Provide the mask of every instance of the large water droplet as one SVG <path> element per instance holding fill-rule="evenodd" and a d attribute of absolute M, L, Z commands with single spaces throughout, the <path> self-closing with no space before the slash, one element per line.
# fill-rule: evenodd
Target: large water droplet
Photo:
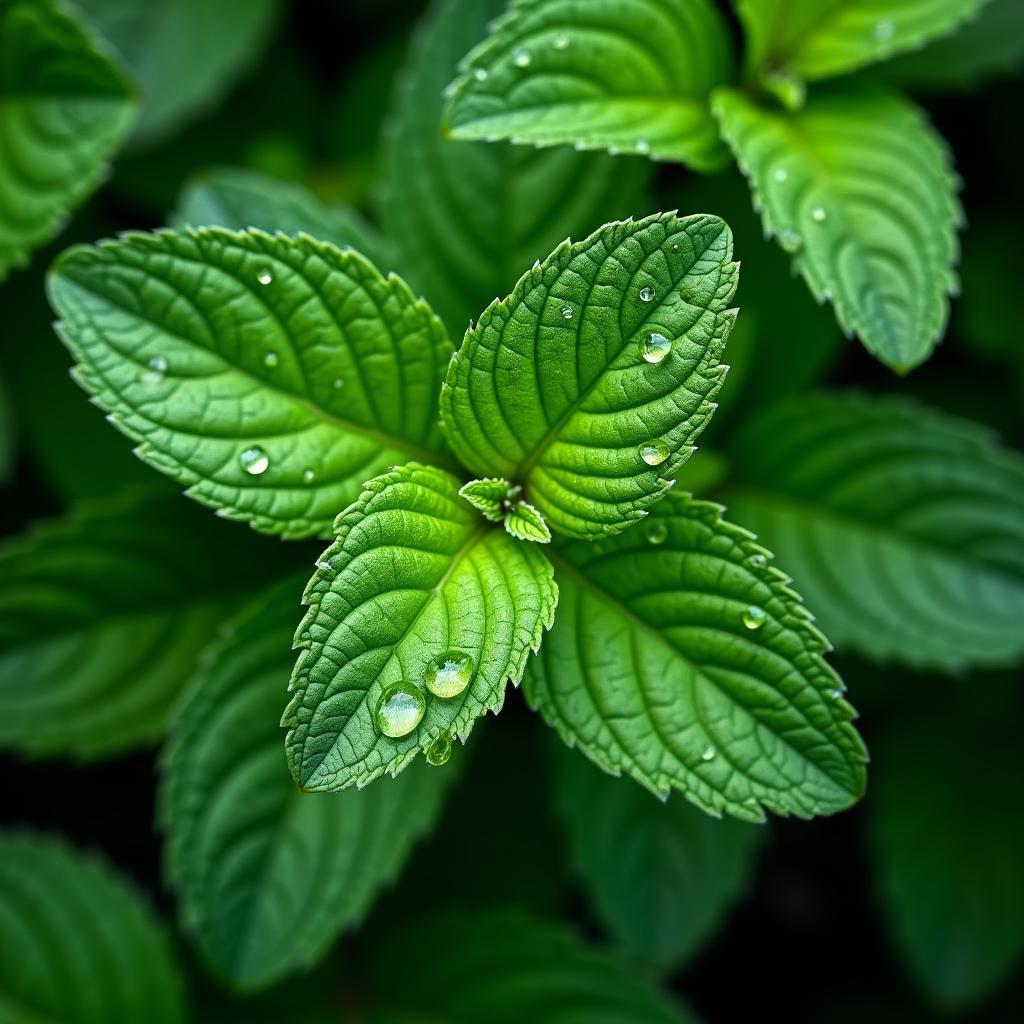
<path fill-rule="evenodd" d="M 442 766 L 447 763 L 451 756 L 452 750 L 452 742 L 449 732 L 441 732 L 431 743 L 428 747 L 425 753 L 426 758 L 429 764 L 433 766 Z"/>
<path fill-rule="evenodd" d="M 240 466 L 249 474 L 256 476 L 265 472 L 269 466 L 270 462 L 268 454 L 264 449 L 258 446 L 254 446 L 244 450 L 239 457 Z"/>
<path fill-rule="evenodd" d="M 561 314 L 564 319 L 569 320 L 573 318 L 574 312 L 571 306 L 566 305 L 562 307 Z"/>
<path fill-rule="evenodd" d="M 811 218 L 817 223 L 822 223 L 826 221 L 827 217 L 827 212 L 822 206 L 818 205 L 811 209 Z"/>
<path fill-rule="evenodd" d="M 513 61 L 515 65 L 520 68 L 525 68 L 529 66 L 532 60 L 532 56 L 528 50 L 524 48 L 518 48 L 513 55 Z"/>
<path fill-rule="evenodd" d="M 744 610 L 742 618 L 743 623 L 748 629 L 753 630 L 760 628 L 765 622 L 767 618 L 767 614 L 761 607 L 754 605 L 750 605 Z"/>
<path fill-rule="evenodd" d="M 655 289 L 649 286 L 644 286 L 639 291 L 639 297 L 642 302 L 650 302 L 654 299 L 656 294 Z"/>
<path fill-rule="evenodd" d="M 659 520 L 654 520 L 646 525 L 645 532 L 646 538 L 649 543 L 653 545 L 659 545 L 665 542 L 668 536 L 668 529 L 667 524 Z"/>
<path fill-rule="evenodd" d="M 473 677 L 475 670 L 474 660 L 470 655 L 462 651 L 450 650 L 435 658 L 426 669 L 425 684 L 430 692 L 443 699 L 455 698 L 465 690 Z"/>
<path fill-rule="evenodd" d="M 257 280 L 261 285 L 266 286 L 273 282 L 273 275 L 269 268 L 262 268 L 257 275 Z"/>
<path fill-rule="evenodd" d="M 659 332 L 652 332 L 643 340 L 643 359 L 649 363 L 659 363 L 666 358 L 672 347 L 672 340 Z"/>
<path fill-rule="evenodd" d="M 667 444 L 660 440 L 657 440 L 641 444 L 638 449 L 640 456 L 645 463 L 650 466 L 657 466 L 665 462 L 670 453 Z"/>
<path fill-rule="evenodd" d="M 716 754 L 715 746 L 709 745 L 702 751 L 701 756 L 702 760 L 709 761 L 713 759 Z"/>
<path fill-rule="evenodd" d="M 387 687 L 382 695 L 377 707 L 376 716 L 377 727 L 382 734 L 391 738 L 399 738 L 407 735 L 417 727 L 422 719 L 426 709 L 426 700 L 421 690 L 410 682 L 404 680 Z"/>
<path fill-rule="evenodd" d="M 264 356 L 263 362 L 266 367 L 273 368 L 278 365 L 279 359 L 278 354 L 272 351 L 268 351 Z"/>

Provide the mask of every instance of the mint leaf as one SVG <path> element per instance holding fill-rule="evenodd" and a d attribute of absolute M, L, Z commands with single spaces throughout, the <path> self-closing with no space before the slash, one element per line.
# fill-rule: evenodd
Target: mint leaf
<path fill-rule="evenodd" d="M 232 986 L 249 991 L 265 987 L 285 975 L 316 963 L 341 931 L 361 922 L 381 887 L 395 878 L 414 843 L 436 818 L 452 773 L 421 766 L 368 791 L 310 796 L 297 792 L 282 755 L 278 713 L 294 659 L 290 646 L 302 583 L 294 578 L 255 600 L 233 620 L 221 641 L 211 649 L 188 702 L 172 729 L 165 760 L 161 810 L 168 836 L 168 872 L 181 898 L 183 920 L 213 971 Z"/>
<path fill-rule="evenodd" d="M 798 113 L 773 112 L 758 106 L 736 91 L 721 90 L 712 106 L 747 178 L 766 229 L 790 253 L 816 298 L 833 302 L 839 323 L 848 334 L 856 333 L 869 351 L 897 372 L 906 372 L 926 359 L 944 331 L 948 313 L 948 294 L 957 287 L 953 268 L 958 252 L 956 232 L 963 216 L 955 194 L 955 180 L 944 143 L 917 108 L 899 97 L 860 88 L 820 92 Z"/>
<path fill-rule="evenodd" d="M 751 527 L 778 553 L 835 643 L 881 661 L 895 660 L 919 668 L 957 670 L 968 665 L 1010 664 L 1024 652 L 1024 459 L 1000 447 L 985 429 L 903 399 L 834 394 L 798 398 L 763 413 L 737 435 L 732 449 L 734 486 L 726 494 L 733 516 Z"/>
<path fill-rule="evenodd" d="M 186 120 L 211 106 L 256 58 L 273 30 L 278 10 L 277 0 L 164 0 L 139 4 L 136 0 L 77 0 L 76 4 L 119 51 L 139 85 L 145 100 L 135 135 L 137 141 L 150 143 L 168 134 Z"/>
<path fill-rule="evenodd" d="M 207 228 L 128 235 L 119 241 L 71 248 L 56 263 L 49 280 L 50 301 L 62 319 L 58 331 L 78 362 L 77 379 L 113 417 L 116 425 L 139 443 L 138 454 L 149 463 L 189 487 L 186 493 L 230 518 L 248 521 L 258 530 L 294 538 L 328 535 L 335 513 L 358 495 L 361 482 L 391 464 L 414 456 L 444 462 L 435 402 L 440 378 L 451 348 L 438 318 L 395 276 L 384 277 L 360 255 L 301 235 L 297 238 Z"/>
<path fill-rule="evenodd" d="M 219 226 L 235 230 L 258 228 L 271 233 L 279 232 L 289 235 L 304 233 L 342 248 L 355 248 L 376 265 L 390 268 L 394 261 L 390 245 L 356 210 L 340 205 L 326 206 L 301 186 L 280 181 L 255 171 L 236 168 L 220 168 L 193 179 L 181 193 L 174 222 L 175 227 Z"/>
<path fill-rule="evenodd" d="M 132 121 L 135 106 L 131 85 L 82 27 L 59 6 L 46 0 L 0 0 L 0 104 L 5 112 L 0 128 L 0 281 L 10 268 L 25 265 L 31 251 L 57 233 L 68 212 L 82 202 L 105 177 L 107 160 L 122 141 Z"/>
<path fill-rule="evenodd" d="M 558 618 L 538 657 L 530 660 L 524 686 L 528 701 L 564 739 L 614 775 L 623 770 L 660 797 L 677 788 L 703 811 L 762 821 L 764 809 L 804 817 L 835 812 L 851 805 L 863 793 L 865 750 L 850 722 L 854 712 L 842 697 L 843 684 L 821 656 L 828 646 L 782 573 L 767 565 L 766 554 L 748 532 L 721 519 L 721 507 L 677 493 L 658 505 L 645 525 L 599 543 L 568 542 L 550 551 L 560 594 Z"/>
<path fill-rule="evenodd" d="M 581 5 L 570 0 L 514 0 L 505 16 L 493 23 L 488 37 L 467 56 L 461 66 L 462 74 L 454 83 L 444 121 L 453 138 L 496 139 L 539 145 L 572 144 L 580 148 L 636 153 L 655 159 L 681 161 L 703 172 L 719 168 L 725 156 L 706 102 L 710 90 L 731 78 L 731 50 L 726 27 L 713 5 L 705 0 L 611 0 Z"/>
<path fill-rule="evenodd" d="M 1020 814 L 1019 722 L 1024 711 L 1017 673 L 1005 679 L 979 679 L 942 685 L 929 681 L 908 712 L 879 731 L 871 801 L 867 805 L 875 881 L 888 917 L 888 934 L 918 987 L 945 1011 L 966 1009 L 1011 979 L 1024 958 L 1024 821 Z"/>
<path fill-rule="evenodd" d="M 752 881 L 751 874 L 766 831 L 742 822 L 712 820 L 677 797 L 664 804 L 630 781 L 605 775 L 564 747 L 557 762 L 557 806 L 565 827 L 570 862 L 602 923 L 632 959 L 663 968 L 677 967 L 693 956 L 718 928 L 739 896 Z"/>
<path fill-rule="evenodd" d="M 551 533 L 544 518 L 538 510 L 525 501 L 520 501 L 515 504 L 514 509 L 505 517 L 505 528 L 514 538 L 542 543 L 548 543 L 551 539 Z"/>
<path fill-rule="evenodd" d="M 504 518 L 507 508 L 517 493 L 516 489 L 506 480 L 499 478 L 488 478 L 471 481 L 460 488 L 459 494 L 490 521 L 499 523 Z"/>
<path fill-rule="evenodd" d="M 383 1006 L 395 1013 L 405 1010 L 410 1016 L 389 1015 L 381 1019 L 399 1021 L 424 1020 L 423 1012 L 428 1009 L 430 1024 L 524 1024 L 568 1024 L 574 1022 L 621 1024 L 693 1024 L 696 1018 L 608 953 L 588 947 L 568 929 L 515 911 L 492 910 L 480 912 L 449 912 L 404 925 L 379 945 L 369 965 L 368 980 Z M 395 985 L 395 963 L 403 964 L 401 985 Z"/>
<path fill-rule="evenodd" d="M 748 62 L 751 69 L 769 75 L 799 76 L 809 80 L 825 78 L 890 58 L 894 54 L 919 48 L 929 41 L 952 32 L 986 5 L 987 0 L 857 0 L 734 0 L 748 38 Z"/>
<path fill-rule="evenodd" d="M 281 553 L 254 550 L 254 541 L 185 502 L 138 498 L 92 503 L 45 524 L 0 548 L 0 746 L 34 756 L 106 757 L 156 740 L 162 735 L 169 708 L 193 671 L 199 654 L 234 605 L 282 564 Z"/>
<path fill-rule="evenodd" d="M 455 337 L 461 335 L 469 321 L 531 263 L 566 237 L 590 231 L 595 224 L 622 217 L 648 205 L 643 198 L 650 170 L 647 161 L 621 161 L 604 154 L 575 152 L 567 147 L 543 150 L 493 143 L 444 140 L 439 129 L 445 88 L 455 72 L 457 60 L 486 33 L 487 24 L 505 10 L 508 0 L 435 0 L 414 39 L 408 65 L 398 78 L 392 115 L 384 134 L 382 174 L 377 204 L 380 221 L 400 252 L 400 268 L 407 280 L 429 298 Z"/>
<path fill-rule="evenodd" d="M 368 482 L 360 499 L 337 518 L 335 541 L 322 557 L 305 593 L 308 610 L 295 638 L 301 650 L 291 682 L 295 693 L 284 715 L 289 762 L 298 784 L 308 790 L 333 790 L 369 782 L 386 772 L 396 773 L 439 738 L 465 737 L 477 717 L 502 707 L 507 679 L 519 683 L 527 656 L 540 644 L 543 629 L 551 626 L 557 594 L 549 561 L 535 544 L 522 544 L 477 514 L 459 494 L 459 481 L 442 470 L 411 464 Z"/>
<path fill-rule="evenodd" d="M 497 473 L 525 487 L 526 495 L 555 531 L 575 537 L 591 537 L 622 531 L 665 494 L 715 408 L 714 400 L 726 370 L 719 361 L 736 313 L 728 308 L 739 278 L 729 228 L 718 218 L 705 215 L 680 218 L 671 213 L 606 225 L 581 242 L 565 242 L 521 278 L 511 295 L 487 307 L 449 367 L 440 407 L 450 444 L 463 463 L 476 473 Z"/>
<path fill-rule="evenodd" d="M 178 1024 L 185 1020 L 181 981 L 167 941 L 152 912 L 133 887 L 97 857 L 73 850 L 61 839 L 11 831 L 0 833 L 0 882 L 4 911 L 0 918 L 0 1015 L 11 1024 L 56 1024 L 101 1021 L 105 1024 Z"/>

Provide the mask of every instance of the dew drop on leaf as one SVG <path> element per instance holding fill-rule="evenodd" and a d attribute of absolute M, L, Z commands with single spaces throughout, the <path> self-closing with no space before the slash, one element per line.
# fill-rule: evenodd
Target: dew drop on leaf
<path fill-rule="evenodd" d="M 743 614 L 743 623 L 748 629 L 753 630 L 760 628 L 766 620 L 767 616 L 765 611 L 757 605 L 750 605 L 745 610 Z"/>
<path fill-rule="evenodd" d="M 240 466 L 249 474 L 256 476 L 265 472 L 269 466 L 270 462 L 268 454 L 264 449 L 258 446 L 254 446 L 244 450 L 239 457 Z"/>
<path fill-rule="evenodd" d="M 827 211 L 821 206 L 819 205 L 812 208 L 811 213 L 812 219 L 817 223 L 823 223 L 827 218 Z"/>
<path fill-rule="evenodd" d="M 425 679 L 426 688 L 436 696 L 445 699 L 456 697 L 466 689 L 473 677 L 475 670 L 474 658 L 462 651 L 450 650 L 435 658 L 427 668 Z"/>
<path fill-rule="evenodd" d="M 642 302 L 651 302 L 655 297 L 655 290 L 649 286 L 644 286 L 639 291 L 639 297 Z"/>
<path fill-rule="evenodd" d="M 762 554 L 756 553 L 750 557 L 749 564 L 752 568 L 761 569 L 767 566 L 768 562 L 767 558 Z"/>
<path fill-rule="evenodd" d="M 278 366 L 279 359 L 278 355 L 272 351 L 268 351 L 264 356 L 263 362 L 266 367 L 271 368 Z"/>
<path fill-rule="evenodd" d="M 162 356 L 157 355 L 149 359 L 147 364 L 148 368 L 142 375 L 142 383 L 148 387 L 154 387 L 162 382 L 165 374 L 168 368 L 168 361 Z"/>
<path fill-rule="evenodd" d="M 552 44 L 555 50 L 563 51 L 569 47 L 570 43 L 570 39 L 568 35 L 564 34 L 559 34 L 554 37 Z"/>
<path fill-rule="evenodd" d="M 668 536 L 668 525 L 661 521 L 656 520 L 647 524 L 645 531 L 646 538 L 649 543 L 653 545 L 659 545 L 665 542 Z"/>
<path fill-rule="evenodd" d="M 315 480 L 316 476 L 315 470 L 311 468 L 308 468 L 303 471 L 302 477 L 303 481 L 307 483 L 311 483 Z"/>
<path fill-rule="evenodd" d="M 434 766 L 441 766 L 447 763 L 451 756 L 452 750 L 452 742 L 449 732 L 441 732 L 431 743 L 426 750 L 425 755 L 428 763 Z"/>
<path fill-rule="evenodd" d="M 337 391 L 342 389 L 344 385 L 344 382 L 342 378 L 338 377 L 333 380 L 332 385 L 333 389 Z"/>
<path fill-rule="evenodd" d="M 407 735 L 417 727 L 422 719 L 426 708 L 425 698 L 421 690 L 410 682 L 404 680 L 387 687 L 382 695 L 376 711 L 377 727 L 382 734 L 390 738 L 399 738 Z"/>
<path fill-rule="evenodd" d="M 649 154 L 651 148 L 648 140 L 644 138 L 639 138 L 635 140 L 634 147 L 636 152 L 642 154 Z"/>
<path fill-rule="evenodd" d="M 476 68 L 473 72 L 474 79 L 480 82 L 485 81 L 488 77 L 488 71 L 483 68 Z"/>
<path fill-rule="evenodd" d="M 648 466 L 657 466 L 664 462 L 669 456 L 669 447 L 662 441 L 658 440 L 645 443 L 639 446 L 638 450 L 641 458 Z"/>
<path fill-rule="evenodd" d="M 672 341 L 662 333 L 652 332 L 643 340 L 643 359 L 649 363 L 660 363 L 670 353 L 672 346 Z"/>
<path fill-rule="evenodd" d="M 513 61 L 516 66 L 520 68 L 525 68 L 529 66 L 532 60 L 530 52 L 524 48 L 520 48 L 515 51 L 513 55 Z"/>
<path fill-rule="evenodd" d="M 273 276 L 269 268 L 263 268 L 258 272 L 257 279 L 260 285 L 267 286 L 273 282 Z"/>
<path fill-rule="evenodd" d="M 715 747 L 709 745 L 702 751 L 701 758 L 705 761 L 710 761 L 715 757 L 716 753 Z"/>
<path fill-rule="evenodd" d="M 567 305 L 561 308 L 561 314 L 564 319 L 568 320 L 572 319 L 573 315 L 573 308 Z"/>

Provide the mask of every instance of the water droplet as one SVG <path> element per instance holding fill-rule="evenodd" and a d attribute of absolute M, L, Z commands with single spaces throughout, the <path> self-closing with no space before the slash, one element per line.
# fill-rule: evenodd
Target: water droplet
<path fill-rule="evenodd" d="M 655 289 L 649 286 L 644 286 L 639 291 L 639 297 L 642 302 L 650 302 L 654 299 L 656 294 Z"/>
<path fill-rule="evenodd" d="M 304 482 L 309 483 L 313 482 L 316 478 L 316 474 L 315 470 L 311 468 L 308 468 L 303 471 L 302 478 Z"/>
<path fill-rule="evenodd" d="M 150 387 L 155 387 L 161 383 L 168 368 L 168 360 L 162 356 L 157 355 L 149 359 L 147 364 L 148 368 L 142 375 L 142 381 L 145 386 Z"/>
<path fill-rule="evenodd" d="M 431 662 L 427 669 L 425 683 L 428 690 L 435 695 L 444 699 L 454 698 L 466 689 L 474 675 L 475 665 L 472 657 L 463 651 L 451 650 L 442 654 Z"/>
<path fill-rule="evenodd" d="M 873 33 L 876 40 L 880 42 L 887 42 L 892 39 L 895 33 L 895 27 L 894 22 L 884 19 L 877 22 L 874 27 Z"/>
<path fill-rule="evenodd" d="M 779 243 L 784 250 L 791 253 L 799 250 L 802 244 L 802 238 L 797 230 L 790 228 L 785 228 L 778 233 L 778 239 Z"/>
<path fill-rule="evenodd" d="M 574 313 L 573 308 L 567 305 L 561 308 L 561 314 L 564 319 L 568 320 L 572 319 Z"/>
<path fill-rule="evenodd" d="M 439 767 L 447 763 L 451 756 L 452 750 L 452 742 L 449 732 L 441 732 L 431 743 L 428 747 L 425 753 L 426 758 L 429 764 Z"/>
<path fill-rule="evenodd" d="M 702 751 L 701 756 L 702 760 L 709 761 L 713 759 L 716 754 L 715 746 L 709 745 Z"/>
<path fill-rule="evenodd" d="M 265 472 L 269 466 L 270 462 L 267 452 L 259 446 L 254 446 L 244 450 L 240 455 L 239 460 L 242 467 L 248 474 L 256 476 Z"/>
<path fill-rule="evenodd" d="M 840 700 L 843 696 L 843 690 L 837 688 L 829 691 L 829 696 L 834 700 Z"/>
<path fill-rule="evenodd" d="M 648 466 L 657 466 L 665 462 L 670 453 L 667 445 L 663 441 L 657 440 L 640 445 L 638 450 L 641 458 Z"/>
<path fill-rule="evenodd" d="M 634 143 L 634 147 L 637 153 L 644 154 L 650 153 L 651 147 L 649 141 L 644 138 L 637 138 Z"/>
<path fill-rule="evenodd" d="M 514 65 L 520 68 L 525 68 L 529 66 L 532 60 L 532 57 L 529 51 L 523 48 L 515 50 L 513 57 Z"/>
<path fill-rule="evenodd" d="M 268 351 L 264 356 L 263 362 L 266 367 L 273 368 L 277 366 L 279 361 L 278 355 L 272 351 Z"/>
<path fill-rule="evenodd" d="M 766 612 L 758 606 L 754 605 L 750 605 L 745 610 L 742 617 L 743 623 L 749 630 L 755 630 L 759 628 L 763 625 L 767 618 Z"/>
<path fill-rule="evenodd" d="M 257 279 L 260 285 L 267 286 L 273 282 L 273 276 L 269 268 L 262 268 L 257 275 Z"/>
<path fill-rule="evenodd" d="M 417 727 L 422 719 L 426 709 L 426 700 L 421 690 L 410 682 L 404 680 L 389 686 L 385 689 L 377 706 L 376 721 L 378 728 L 383 735 L 392 738 L 399 738 L 407 735 Z"/>
<path fill-rule="evenodd" d="M 474 68 L 473 75 L 474 79 L 480 82 L 485 81 L 488 77 L 488 72 L 485 68 Z"/>
<path fill-rule="evenodd" d="M 569 47 L 570 43 L 570 39 L 568 35 L 564 34 L 559 34 L 554 37 L 552 44 L 555 50 L 563 51 Z"/>
<path fill-rule="evenodd" d="M 768 561 L 764 554 L 756 553 L 750 557 L 749 562 L 751 567 L 759 569 L 767 567 Z"/>
<path fill-rule="evenodd" d="M 344 385 L 344 382 L 342 378 L 338 377 L 333 380 L 332 385 L 333 389 L 337 391 L 342 389 Z"/>
<path fill-rule="evenodd" d="M 821 206 L 819 205 L 812 208 L 811 213 L 812 219 L 817 223 L 823 223 L 827 218 L 827 211 Z"/>
<path fill-rule="evenodd" d="M 778 183 L 784 183 L 788 178 L 788 171 L 784 168 L 775 168 L 773 172 L 773 180 Z"/>
<path fill-rule="evenodd" d="M 160 355 L 156 355 L 149 359 L 148 364 L 149 368 L 153 371 L 160 374 L 164 374 L 168 369 L 169 364 L 166 358 Z"/>
<path fill-rule="evenodd" d="M 674 252 L 678 252 L 679 250 L 679 244 L 677 243 L 673 243 L 670 249 Z"/>
<path fill-rule="evenodd" d="M 643 340 L 643 357 L 646 362 L 654 364 L 659 363 L 664 360 L 671 350 L 673 341 L 659 332 L 652 332 Z"/>
<path fill-rule="evenodd" d="M 654 520 L 646 525 L 646 538 L 649 543 L 653 545 L 659 545 L 665 542 L 668 536 L 668 529 L 667 524 L 659 520 Z"/>

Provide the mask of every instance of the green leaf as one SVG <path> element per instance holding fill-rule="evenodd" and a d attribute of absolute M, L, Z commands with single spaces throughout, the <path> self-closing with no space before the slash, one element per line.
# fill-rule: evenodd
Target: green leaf
<path fill-rule="evenodd" d="M 551 539 L 551 532 L 540 512 L 531 505 L 523 501 L 519 501 L 505 518 L 505 528 L 514 538 L 542 543 L 548 543 Z"/>
<path fill-rule="evenodd" d="M 659 504 L 645 525 L 596 543 L 569 542 L 550 551 L 560 592 L 558 619 L 538 657 L 530 660 L 524 685 L 528 701 L 564 739 L 613 775 L 624 771 L 660 797 L 676 788 L 703 810 L 760 822 L 764 809 L 804 817 L 835 812 L 851 805 L 863 793 L 865 750 L 850 722 L 855 713 L 842 696 L 842 682 L 821 656 L 828 645 L 782 573 L 766 564 L 766 553 L 748 532 L 723 520 L 720 506 L 677 494 Z"/>
<path fill-rule="evenodd" d="M 393 463 L 415 457 L 445 462 L 434 402 L 451 346 L 439 321 L 398 277 L 384 277 L 359 254 L 313 240 L 208 228 L 126 235 L 120 240 L 69 249 L 56 263 L 49 280 L 50 301 L 62 319 L 57 329 L 79 363 L 76 377 L 128 436 L 140 442 L 138 453 L 147 462 L 188 486 L 188 494 L 231 518 L 248 521 L 257 529 L 291 538 L 329 535 L 334 514 L 357 496 L 361 482 Z"/>
<path fill-rule="evenodd" d="M 459 494 L 459 481 L 438 469 L 411 464 L 368 482 L 361 498 L 337 518 L 335 541 L 323 556 L 304 596 L 309 608 L 295 638 L 301 650 L 291 682 L 295 692 L 282 721 L 290 729 L 286 744 L 293 775 L 306 790 L 332 790 L 369 782 L 386 772 L 396 773 L 443 734 L 465 738 L 477 717 L 502 707 L 507 679 L 519 683 L 528 654 L 539 646 L 544 627 L 550 628 L 557 596 L 549 561 L 535 544 L 522 544 L 480 517 Z M 426 702 L 425 714 L 396 737 L 383 734 L 377 711 L 389 688 L 404 681 Z M 466 661 L 465 688 L 442 699 L 430 691 L 428 675 L 453 657 Z"/>
<path fill-rule="evenodd" d="M 733 516 L 753 529 L 778 553 L 835 643 L 881 661 L 899 661 L 915 667 L 955 670 L 971 664 L 1009 664 L 1024 652 L 1024 458 L 1000 447 L 987 430 L 903 399 L 821 394 L 792 400 L 762 414 L 737 435 L 732 451 L 734 485 L 726 495 Z"/>
<path fill-rule="evenodd" d="M 586 234 L 596 225 L 648 207 L 643 195 L 651 168 L 647 161 L 616 159 L 606 154 L 576 152 L 564 147 L 541 150 L 504 144 L 443 140 L 438 126 L 442 113 L 442 91 L 454 73 L 457 60 L 485 34 L 488 22 L 504 10 L 508 0 L 435 0 L 415 38 L 408 66 L 397 82 L 393 114 L 384 135 L 382 176 L 378 205 L 379 219 L 399 250 L 403 275 L 429 299 L 455 335 L 532 262 L 568 236 Z"/>
<path fill-rule="evenodd" d="M 633 959 L 662 968 L 677 967 L 692 957 L 712 937 L 749 883 L 766 830 L 741 822 L 713 820 L 677 798 L 663 804 L 629 780 L 614 779 L 564 748 L 558 761 L 557 804 L 566 832 L 569 859 L 603 925 Z"/>
<path fill-rule="evenodd" d="M 582 5 L 572 0 L 514 0 L 507 14 L 494 23 L 486 40 L 474 49 L 460 65 L 461 75 L 452 85 L 444 122 L 452 137 L 467 139 L 502 139 L 538 145 L 572 144 L 580 148 L 636 153 L 658 160 L 681 161 L 702 172 L 720 168 L 725 156 L 707 105 L 708 93 L 731 78 L 731 51 L 726 25 L 708 0 L 606 0 Z"/>
<path fill-rule="evenodd" d="M 7 1024 L 140 1024 L 177 1024 L 184 1020 L 182 985 L 165 936 L 151 911 L 136 891 L 99 858 L 71 849 L 63 840 L 19 832 L 0 833 L 0 890 L 3 894 L 3 913 L 0 917 L 0 1018 Z"/>
<path fill-rule="evenodd" d="M 280 181 L 255 171 L 233 168 L 221 168 L 192 179 L 180 195 L 174 227 L 218 226 L 234 230 L 254 228 L 291 235 L 304 233 L 342 248 L 355 248 L 378 266 L 390 266 L 394 261 L 389 244 L 356 210 L 340 205 L 325 206 L 301 186 Z"/>
<path fill-rule="evenodd" d="M 947 150 L 920 110 L 902 98 L 861 88 L 819 92 L 799 113 L 774 112 L 759 107 L 736 91 L 717 92 L 712 106 L 748 180 L 766 229 L 794 258 L 794 263 L 819 301 L 833 301 L 839 323 L 848 334 L 856 333 L 870 352 L 900 373 L 924 362 L 943 333 L 948 315 L 948 294 L 957 288 L 953 266 L 958 254 L 956 231 L 962 218 Z"/>
<path fill-rule="evenodd" d="M 380 1021 L 429 1021 L 434 1024 L 523 1024 L 693 1024 L 696 1018 L 610 954 L 586 946 L 568 929 L 515 911 L 497 910 L 480 912 L 449 912 L 404 925 L 380 944 L 368 968 L 368 981 L 385 1007 L 403 1015 L 381 1015 Z M 395 965 L 401 965 L 401 985 L 395 985 Z"/>
<path fill-rule="evenodd" d="M 213 105 L 259 54 L 273 29 L 278 9 L 277 0 L 158 0 L 140 3 L 135 0 L 76 0 L 78 6 L 122 55 L 140 86 L 145 101 L 135 133 L 137 141 L 148 143 L 168 134 L 183 122 Z"/>
<path fill-rule="evenodd" d="M 506 504 L 514 497 L 516 490 L 508 481 L 500 478 L 488 478 L 471 481 L 460 488 L 459 494 L 490 521 L 499 523 L 504 517 Z"/>
<path fill-rule="evenodd" d="M 1012 978 L 1024 955 L 1024 819 L 1020 814 L 1019 724 L 1024 713 L 1017 674 L 1003 681 L 979 678 L 967 686 L 930 682 L 911 712 L 882 730 L 878 740 L 869 822 L 875 881 L 889 920 L 888 934 L 916 983 L 931 1000 L 946 1009 L 966 1009 Z"/>
<path fill-rule="evenodd" d="M 280 568 L 281 554 L 253 550 L 256 541 L 184 502 L 136 498 L 92 503 L 8 543 L 0 551 L 0 746 L 34 756 L 68 755 L 85 759 L 109 756 L 156 740 L 162 735 L 169 707 L 196 666 L 197 657 L 231 609 L 258 582 Z"/>
<path fill-rule="evenodd" d="M 714 399 L 727 370 L 719 361 L 736 313 L 728 307 L 737 285 L 738 265 L 732 261 L 732 238 L 728 227 L 717 217 L 658 214 L 644 219 L 608 224 L 580 243 L 565 242 L 521 278 L 510 296 L 487 307 L 449 367 L 440 407 L 449 442 L 463 463 L 477 474 L 497 473 L 523 486 L 527 497 L 555 531 L 575 537 L 591 537 L 622 531 L 664 495 L 714 410 Z"/>
<path fill-rule="evenodd" d="M 423 766 L 365 792 L 308 796 L 296 791 L 283 755 L 278 715 L 294 659 L 290 649 L 302 581 L 293 578 L 256 600 L 240 613 L 208 656 L 188 702 L 173 727 L 166 756 L 162 795 L 163 820 L 169 835 L 167 869 L 180 895 L 185 928 L 195 936 L 207 964 L 226 982 L 245 991 L 265 987 L 290 972 L 316 964 L 340 932 L 361 922 L 381 887 L 396 877 L 417 838 L 433 824 L 452 772 Z"/>
<path fill-rule="evenodd" d="M 62 8 L 48 0 L 0 0 L 0 104 L 0 281 L 10 268 L 25 265 L 31 251 L 57 233 L 69 211 L 82 202 L 106 176 L 107 160 L 121 142 L 132 121 L 135 106 L 130 84 L 90 37 Z"/>
<path fill-rule="evenodd" d="M 988 0 L 975 18 L 954 35 L 937 41 L 917 52 L 905 54 L 875 69 L 875 76 L 890 84 L 922 92 L 942 92 L 974 89 L 991 78 L 1016 72 L 1024 65 L 1024 5 L 1018 0 Z"/>
<path fill-rule="evenodd" d="M 766 75 L 780 74 L 813 80 L 841 74 L 905 51 L 918 49 L 930 40 L 949 34 L 975 15 L 988 0 L 734 0 L 748 39 L 748 68 Z"/>

